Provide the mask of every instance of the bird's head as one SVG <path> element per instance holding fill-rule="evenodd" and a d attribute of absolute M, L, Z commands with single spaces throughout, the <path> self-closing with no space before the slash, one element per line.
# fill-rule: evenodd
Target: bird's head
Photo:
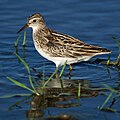
<path fill-rule="evenodd" d="M 44 19 L 41 14 L 37 13 L 36 13 L 32 15 L 28 18 L 28 19 L 27 23 L 16 33 L 18 33 L 25 29 L 29 27 L 32 27 L 33 30 L 35 30 L 39 28 L 40 29 L 46 28 L 44 27 L 46 26 L 44 20 Z"/>

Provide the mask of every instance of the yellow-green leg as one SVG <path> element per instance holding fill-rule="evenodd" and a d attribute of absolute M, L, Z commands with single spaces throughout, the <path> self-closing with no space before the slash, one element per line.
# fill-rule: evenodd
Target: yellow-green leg
<path fill-rule="evenodd" d="M 71 63 L 69 66 L 70 73 L 71 73 L 73 69 Z"/>
<path fill-rule="evenodd" d="M 71 79 L 71 74 L 73 69 L 71 63 L 69 66 L 70 73 L 69 71 L 69 79 Z"/>
<path fill-rule="evenodd" d="M 59 80 L 58 68 L 57 66 L 56 71 L 56 79 Z"/>

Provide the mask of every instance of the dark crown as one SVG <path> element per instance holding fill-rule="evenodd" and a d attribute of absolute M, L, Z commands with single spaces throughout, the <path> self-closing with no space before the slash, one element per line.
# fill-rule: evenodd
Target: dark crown
<path fill-rule="evenodd" d="M 34 13 L 36 14 L 31 14 L 33 15 L 29 16 L 28 21 L 34 18 L 39 18 L 43 20 L 44 22 L 44 19 L 42 15 L 38 13 Z"/>

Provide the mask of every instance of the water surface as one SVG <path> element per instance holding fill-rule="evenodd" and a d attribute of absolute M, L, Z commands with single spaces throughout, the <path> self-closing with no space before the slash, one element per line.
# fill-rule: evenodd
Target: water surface
<path fill-rule="evenodd" d="M 27 17 L 34 13 L 41 13 L 44 17 L 48 26 L 53 29 L 59 32 L 68 34 L 73 36 L 90 44 L 98 45 L 112 50 L 111 59 L 114 61 L 119 53 L 117 45 L 110 35 L 114 35 L 120 39 L 120 6 L 119 8 L 120 0 L 105 0 L 107 1 L 102 0 L 100 1 L 94 0 L 88 1 L 90 0 L 65 0 L 67 1 L 61 0 L 41 0 L 43 1 L 37 0 L 38 1 L 28 0 L 24 1 L 24 0 L 17 1 L 1 0 L 0 3 L 1 4 L 0 11 L 0 34 L 1 32 L 0 39 L 0 87 L 1 93 L 0 91 L 0 96 L 4 95 L 22 93 L 30 93 L 25 90 L 18 87 L 7 80 L 5 76 L 10 76 L 23 83 L 27 85 L 29 84 L 27 79 L 28 75 L 23 65 L 18 63 L 17 57 L 13 53 L 15 52 L 14 43 L 18 36 L 17 31 L 26 23 Z M 110 69 L 111 78 L 108 74 L 107 69 L 104 65 L 98 64 L 83 63 L 79 64 L 80 63 L 73 65 L 74 69 L 73 68 L 72 79 L 85 79 L 89 80 L 91 84 L 97 87 L 102 86 L 101 83 L 105 83 L 112 86 L 117 86 L 116 82 L 118 81 L 118 72 L 115 67 Z M 77 116 L 81 119 L 87 120 L 88 118 L 91 120 L 99 119 L 99 120 L 103 119 L 115 120 L 119 119 L 119 114 L 113 114 L 97 110 L 97 106 L 100 106 L 106 97 L 101 95 L 97 96 L 99 97 L 86 99 L 82 99 L 82 106 L 70 108 L 68 109 L 48 108 L 52 115 L 58 115 L 62 113 L 71 114 L 75 113 L 75 116 Z M 43 65 L 44 67 L 46 76 L 50 75 L 55 69 L 55 65 L 49 61 L 40 56 L 35 49 L 33 43 L 31 35 L 31 29 L 27 29 L 27 42 L 25 55 L 23 54 L 23 50 L 21 46 L 22 40 L 18 45 L 19 53 L 22 57 L 25 57 L 27 62 L 31 68 L 33 67 L 39 70 L 39 71 L 43 71 Z M 0 99 L 0 119 L 8 120 L 15 119 L 26 119 L 25 113 L 29 108 L 29 103 L 24 104 L 21 108 L 16 108 L 12 111 L 8 111 L 7 108 L 13 103 L 23 98 L 20 97 L 15 97 L 8 99 Z M 105 56 L 98 56 L 93 59 L 99 58 L 107 60 L 108 56 L 104 55 Z M 117 103 L 116 109 L 118 109 L 119 103 Z M 19 33 L 22 35 L 23 37 L 23 33 Z M 68 66 L 66 70 L 68 71 Z"/>

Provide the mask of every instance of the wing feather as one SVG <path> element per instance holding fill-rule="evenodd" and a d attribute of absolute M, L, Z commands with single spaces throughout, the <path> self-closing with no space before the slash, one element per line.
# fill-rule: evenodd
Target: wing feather
<path fill-rule="evenodd" d="M 48 43 L 46 45 L 46 49 L 47 47 L 46 51 L 48 51 L 50 55 L 50 56 L 55 57 L 64 57 L 77 58 L 83 56 L 93 56 L 99 54 L 109 53 L 110 51 L 104 48 L 103 48 L 96 46 L 87 44 L 82 41 L 79 40 L 71 36 L 55 32 L 51 30 L 50 31 L 51 34 L 43 37 L 45 37 L 45 39 L 48 39 Z"/>

